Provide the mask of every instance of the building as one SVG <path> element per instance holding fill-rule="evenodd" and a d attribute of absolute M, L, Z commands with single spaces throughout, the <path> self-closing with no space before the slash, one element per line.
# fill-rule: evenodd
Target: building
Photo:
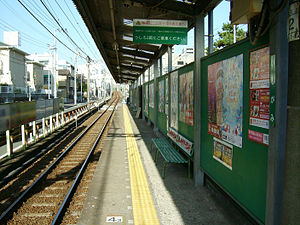
<path fill-rule="evenodd" d="M 38 62 L 31 61 L 27 61 L 26 63 L 27 71 L 27 84 L 30 89 L 30 92 L 41 93 L 47 93 L 48 87 L 48 79 L 44 80 L 44 69 L 43 71 L 44 65 Z M 46 80 L 46 84 L 45 82 Z"/>
<path fill-rule="evenodd" d="M 1 93 L 15 92 L 20 93 L 27 93 L 26 89 L 27 87 L 27 82 L 26 75 L 27 77 L 25 62 L 25 57 L 29 54 L 17 48 L 0 42 L 0 77 Z"/>
<path fill-rule="evenodd" d="M 37 62 L 44 65 L 43 73 L 43 87 L 42 89 L 46 91 L 47 94 L 48 92 L 48 77 L 49 75 L 51 95 L 54 95 L 54 79 L 57 80 L 57 72 L 56 70 L 56 74 L 55 78 L 53 75 L 54 71 L 54 55 L 47 53 L 40 54 L 34 53 L 36 54 L 31 54 L 27 56 L 27 59 L 31 61 Z M 55 82 L 57 83 L 59 81 Z"/>
<path fill-rule="evenodd" d="M 73 77 L 68 69 L 59 69 L 58 72 L 58 91 L 57 96 L 60 97 L 64 98 L 64 102 L 67 103 L 73 101 L 74 91 L 74 77 Z"/>

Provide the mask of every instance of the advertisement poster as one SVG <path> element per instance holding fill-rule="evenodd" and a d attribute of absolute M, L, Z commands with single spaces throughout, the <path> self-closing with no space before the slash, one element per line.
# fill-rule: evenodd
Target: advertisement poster
<path fill-rule="evenodd" d="M 170 87 L 171 91 L 170 96 L 171 100 L 170 107 L 171 112 L 170 119 L 170 127 L 172 127 L 176 130 L 178 130 L 178 71 L 173 71 L 175 72 L 171 73 L 171 82 Z"/>
<path fill-rule="evenodd" d="M 163 80 L 158 83 L 159 95 L 159 103 L 158 101 L 159 112 L 165 113 L 164 112 L 164 80 Z"/>
<path fill-rule="evenodd" d="M 148 85 L 145 85 L 145 111 L 148 115 L 149 109 L 148 111 L 149 108 L 149 104 L 148 106 L 149 100 L 148 98 L 149 94 L 148 89 Z"/>
<path fill-rule="evenodd" d="M 248 139 L 255 142 L 266 145 L 269 145 L 269 136 L 270 135 L 266 134 L 260 132 L 254 131 L 249 129 L 248 132 Z"/>
<path fill-rule="evenodd" d="M 150 84 L 149 85 L 149 107 L 154 108 L 154 83 Z"/>
<path fill-rule="evenodd" d="M 179 90 L 180 100 L 179 105 L 180 109 L 179 120 L 183 122 L 192 126 L 193 126 L 193 71 L 190 71 L 190 72 L 180 75 L 180 86 Z"/>
<path fill-rule="evenodd" d="M 269 53 L 269 46 L 255 51 L 250 53 L 250 119 L 249 124 L 253 126 L 269 129 L 270 99 L 270 85 L 269 58 L 270 60 Z"/>
<path fill-rule="evenodd" d="M 214 142 L 213 157 L 216 160 L 231 170 L 232 170 L 232 166 L 233 150 L 233 146 L 216 138 L 214 138 Z"/>
<path fill-rule="evenodd" d="M 165 113 L 168 117 L 169 111 L 168 111 L 169 109 L 168 105 L 169 101 L 169 95 L 168 82 L 168 78 L 166 78 L 165 83 Z"/>
<path fill-rule="evenodd" d="M 228 142 L 238 147 L 242 148 L 242 137 L 243 93 L 243 54 L 218 62 L 208 66 L 208 134 L 209 134 Z"/>

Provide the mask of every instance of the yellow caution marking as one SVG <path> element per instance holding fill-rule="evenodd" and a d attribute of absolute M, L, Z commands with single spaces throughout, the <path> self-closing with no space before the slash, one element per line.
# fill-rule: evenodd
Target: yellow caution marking
<path fill-rule="evenodd" d="M 127 106 L 123 105 L 123 109 L 125 129 L 127 148 L 128 159 L 130 178 L 133 212 L 134 220 L 134 224 L 139 225 L 160 225 L 159 221 L 149 188 L 146 176 L 136 142 L 128 114 Z"/>

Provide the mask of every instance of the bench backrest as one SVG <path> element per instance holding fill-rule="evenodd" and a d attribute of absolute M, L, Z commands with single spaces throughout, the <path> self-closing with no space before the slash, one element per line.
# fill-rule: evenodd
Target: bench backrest
<path fill-rule="evenodd" d="M 194 156 L 193 155 L 193 143 L 178 133 L 178 132 L 171 128 L 169 128 L 168 133 L 168 137 L 182 150 L 183 150 L 184 153 L 190 157 Z"/>

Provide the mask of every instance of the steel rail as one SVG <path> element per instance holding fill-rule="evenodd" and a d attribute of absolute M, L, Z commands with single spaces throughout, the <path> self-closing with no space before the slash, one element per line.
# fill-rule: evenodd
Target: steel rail
<path fill-rule="evenodd" d="M 59 223 L 61 217 L 65 211 L 66 208 L 69 202 L 70 202 L 74 192 L 76 189 L 83 174 L 85 170 L 89 160 L 94 151 L 108 124 L 112 116 L 115 111 L 117 104 L 116 104 L 113 109 L 109 117 L 106 121 L 104 125 L 96 139 L 89 153 L 75 179 L 65 198 L 56 215 L 51 224 L 51 225 L 55 225 Z M 119 99 L 118 98 L 116 102 L 118 103 Z"/>
<path fill-rule="evenodd" d="M 0 188 L 1 188 L 10 181 L 14 179 L 23 171 L 31 165 L 30 163 L 40 158 L 40 157 L 51 149 L 56 145 L 60 143 L 64 138 L 71 134 L 72 134 L 74 128 L 76 128 L 76 121 L 74 120 L 68 125 L 70 126 L 67 131 L 68 132 L 65 132 L 60 136 L 53 142 L 49 144 L 46 148 L 42 148 L 38 154 L 32 157 L 26 161 L 20 166 L 13 170 L 13 173 L 10 173 L 6 176 L 0 179 Z M 79 126 L 87 120 L 87 117 L 89 117 L 91 113 L 92 112 L 88 112 L 88 113 L 79 118 L 77 126 Z M 93 109 L 96 110 L 96 109 L 97 108 Z M 99 106 L 98 109 L 99 111 Z"/>
<path fill-rule="evenodd" d="M 47 175 L 66 154 L 66 153 L 70 151 L 74 146 L 87 132 L 108 109 L 113 103 L 111 103 L 92 123 L 79 135 L 55 161 L 39 176 L 39 178 L 32 183 L 16 200 L 1 214 L 0 218 L 0 222 L 2 225 L 2 223 L 7 216 L 11 213 L 12 213 L 15 206 L 22 202 L 26 195 L 31 189 L 35 187 L 35 185 Z"/>

